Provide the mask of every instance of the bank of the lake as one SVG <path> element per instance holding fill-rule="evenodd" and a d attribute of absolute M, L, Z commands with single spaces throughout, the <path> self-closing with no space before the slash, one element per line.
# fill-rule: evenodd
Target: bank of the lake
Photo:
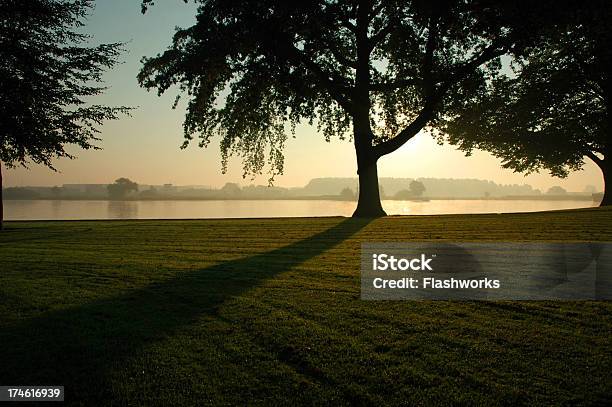
<path fill-rule="evenodd" d="M 218 404 L 329 405 L 609 405 L 612 401 L 612 305 L 608 302 L 375 302 L 359 300 L 359 259 L 361 242 L 418 241 L 612 241 L 612 209 L 587 209 L 569 211 L 525 214 L 392 217 L 370 221 L 339 218 L 324 218 L 139 221 L 9 222 L 0 234 L 0 342 L 3 348 L 0 384 L 64 384 L 69 405 L 143 405 L 152 406 Z"/>
<path fill-rule="evenodd" d="M 96 200 L 5 200 L 5 219 L 10 220 L 75 220 L 98 219 L 180 219 L 302 217 L 339 216 L 350 216 L 355 209 L 356 203 L 352 201 L 314 200 L 134 200 L 117 201 Z M 464 199 L 419 201 L 383 200 L 383 206 L 389 215 L 425 215 L 475 213 L 499 213 L 532 212 L 582 208 L 597 205 L 591 201 L 582 200 L 482 199 Z"/>

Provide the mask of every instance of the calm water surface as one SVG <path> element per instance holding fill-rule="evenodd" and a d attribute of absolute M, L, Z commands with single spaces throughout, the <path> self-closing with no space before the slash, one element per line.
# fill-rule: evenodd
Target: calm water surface
<path fill-rule="evenodd" d="M 31 200 L 6 200 L 4 204 L 5 220 L 64 220 L 87 219 L 171 219 L 216 218 L 285 217 L 345 216 L 350 216 L 355 208 L 355 202 L 312 200 L 298 201 L 294 200 L 194 201 L 93 201 Z M 433 200 L 425 202 L 399 201 L 383 201 L 383 206 L 389 215 L 421 215 L 438 214 L 527 212 L 590 207 L 595 205 L 589 201 L 482 200 Z"/>

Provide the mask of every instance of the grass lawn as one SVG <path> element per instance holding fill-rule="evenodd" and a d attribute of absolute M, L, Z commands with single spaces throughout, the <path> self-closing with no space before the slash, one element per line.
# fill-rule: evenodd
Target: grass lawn
<path fill-rule="evenodd" d="M 528 214 L 392 217 L 370 221 L 339 218 L 150 221 L 8 222 L 0 237 L 0 385 L 65 385 L 67 403 L 87 405 L 137 405 L 156 406 L 222 404 L 456 405 L 579 404 L 612 406 L 612 302 L 477 302 L 419 301 L 371 302 L 359 300 L 360 242 L 424 241 L 612 241 L 612 209 L 581 210 Z"/>

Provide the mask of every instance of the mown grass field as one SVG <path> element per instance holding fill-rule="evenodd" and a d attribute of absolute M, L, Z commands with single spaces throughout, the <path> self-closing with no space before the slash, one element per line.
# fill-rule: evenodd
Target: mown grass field
<path fill-rule="evenodd" d="M 423 241 L 612 241 L 612 210 L 590 209 L 536 214 L 394 217 L 370 221 L 339 218 L 160 221 L 9 222 L 0 237 L 0 385 L 65 385 L 67 404 L 106 405 L 322 405 L 612 405 L 612 304 L 608 302 L 472 302 L 427 301 L 370 302 L 359 300 L 360 242 Z"/>

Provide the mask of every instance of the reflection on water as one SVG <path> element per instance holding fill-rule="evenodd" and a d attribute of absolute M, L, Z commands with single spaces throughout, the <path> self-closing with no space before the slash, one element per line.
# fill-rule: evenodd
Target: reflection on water
<path fill-rule="evenodd" d="M 54 219 L 58 219 L 61 215 L 62 205 L 62 201 L 56 200 L 52 201 L 51 202 L 51 210 L 53 215 L 52 218 Z"/>
<path fill-rule="evenodd" d="M 138 219 L 138 201 L 108 201 L 107 214 L 107 218 L 112 219 Z"/>
<path fill-rule="evenodd" d="M 80 219 L 171 219 L 281 217 L 350 216 L 356 207 L 355 202 L 311 200 L 297 201 L 293 200 L 213 201 L 91 201 L 33 200 L 8 200 L 4 202 L 6 220 L 51 220 Z M 591 201 L 495 200 L 434 200 L 421 202 L 403 201 L 383 201 L 383 206 L 388 214 L 415 215 L 473 213 L 527 212 L 579 208 L 594 206 Z"/>

